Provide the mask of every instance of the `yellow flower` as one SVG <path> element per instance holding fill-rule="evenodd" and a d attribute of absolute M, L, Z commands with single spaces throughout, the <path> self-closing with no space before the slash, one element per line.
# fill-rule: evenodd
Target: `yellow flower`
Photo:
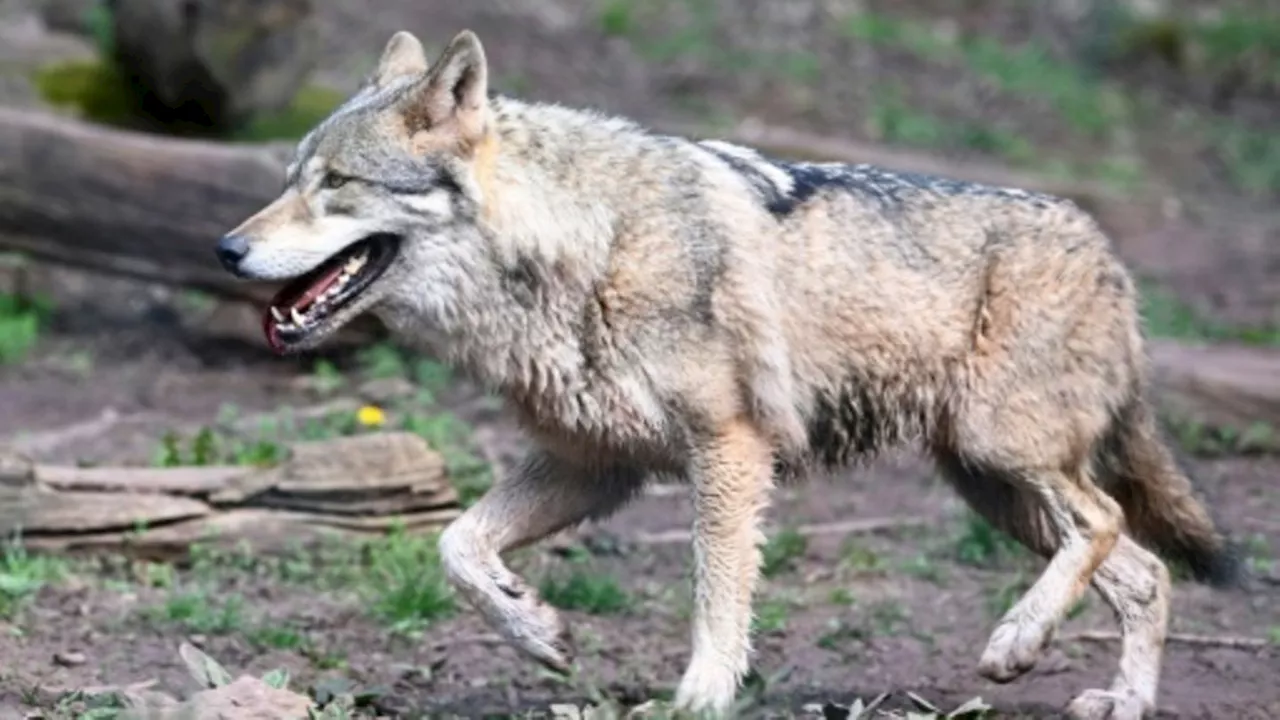
<path fill-rule="evenodd" d="M 357 422 L 362 425 L 367 426 L 380 426 L 384 424 L 385 420 L 385 414 L 380 408 L 371 405 L 367 405 L 360 408 L 357 413 Z"/>

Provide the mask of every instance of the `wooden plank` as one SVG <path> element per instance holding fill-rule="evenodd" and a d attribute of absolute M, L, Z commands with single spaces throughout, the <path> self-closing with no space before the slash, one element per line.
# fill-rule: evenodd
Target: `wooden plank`
<path fill-rule="evenodd" d="M 301 539 L 310 541 L 327 534 L 363 535 L 384 532 L 401 523 L 414 532 L 438 529 L 459 514 L 458 495 L 449 480 L 444 460 L 421 438 L 408 432 L 390 431 L 291 445 L 281 466 L 272 468 L 214 467 L 147 468 L 113 467 L 83 468 L 31 465 L 15 453 L 0 453 L 0 470 L 14 479 L 0 484 L 0 536 L 21 530 L 25 542 L 33 548 L 71 552 L 112 550 L 146 558 L 182 555 L 196 541 L 225 543 L 243 540 L 267 552 L 286 550 Z"/>
<path fill-rule="evenodd" d="M 160 494 L 97 492 L 56 492 L 41 488 L 32 488 L 13 494 L 0 492 L 0 536 L 7 536 L 20 531 L 23 535 L 64 533 L 75 534 L 97 531 L 132 530 L 139 527 L 204 516 L 213 511 L 210 507 L 194 499 Z"/>
<path fill-rule="evenodd" d="M 255 469 L 238 466 L 157 468 L 143 467 L 96 467 L 86 468 L 62 466 L 38 466 L 35 480 L 44 486 L 58 490 L 79 491 L 101 490 L 105 492 L 167 494 L 195 497 L 207 496 L 225 488 L 243 476 L 254 473 Z"/>

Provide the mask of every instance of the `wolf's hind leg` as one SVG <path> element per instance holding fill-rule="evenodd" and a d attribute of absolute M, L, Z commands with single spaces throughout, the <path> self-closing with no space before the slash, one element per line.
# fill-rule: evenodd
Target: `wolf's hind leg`
<path fill-rule="evenodd" d="M 1018 459 L 1007 452 L 974 454 L 966 448 L 955 455 L 953 465 L 991 482 L 1009 484 L 1039 509 L 1035 528 L 1041 537 L 1033 538 L 1049 561 L 1041 576 L 999 622 L 979 662 L 979 673 L 996 682 L 1009 682 L 1033 668 L 1058 625 L 1091 582 L 1094 573 L 1110 553 L 1120 534 L 1122 512 L 1118 504 L 1099 490 L 1082 467 L 1071 473 L 1062 468 L 1065 463 L 1042 462 L 990 462 L 992 455 L 1006 461 Z"/>
<path fill-rule="evenodd" d="M 1171 585 L 1167 567 L 1159 558 L 1126 536 L 1121 536 L 1114 550 L 1095 575 L 1093 583 L 1115 614 L 1121 627 L 1122 647 L 1118 673 L 1108 690 L 1087 690 L 1073 700 L 1068 709 L 1069 715 L 1080 720 L 1101 720 L 1108 717 L 1117 720 L 1137 720 L 1146 712 L 1154 712 L 1169 615 Z"/>
<path fill-rule="evenodd" d="M 1128 537 L 1121 534 L 1112 551 L 1093 576 L 1093 585 L 1116 616 L 1121 628 L 1122 648 L 1119 672 L 1108 690 L 1087 690 L 1074 700 L 1069 709 L 1071 716 L 1083 720 L 1099 718 L 1135 719 L 1154 709 L 1169 608 L 1169 574 L 1163 562 Z M 1037 554 L 1050 559 L 1057 551 L 1058 543 L 1035 496 L 1003 480 L 961 465 L 951 458 L 944 457 L 941 464 L 949 480 L 970 506 L 994 526 L 1009 534 Z"/>
<path fill-rule="evenodd" d="M 642 485 L 643 474 L 630 468 L 618 468 L 595 472 L 563 461 L 546 452 L 535 450 L 525 459 L 518 471 L 496 484 L 481 499 L 446 528 L 440 538 L 441 559 L 452 585 L 515 647 L 555 671 L 569 672 L 573 652 L 569 631 L 557 612 L 538 597 L 536 591 L 504 564 L 499 554 L 527 545 L 587 519 L 605 516 L 632 498 Z"/>
<path fill-rule="evenodd" d="M 696 513 L 694 529 L 695 591 L 691 658 L 676 692 L 675 704 L 681 710 L 722 716 L 731 710 L 739 684 L 748 669 L 753 592 L 758 579 L 763 537 L 759 521 L 773 483 L 772 447 L 751 423 L 737 420 L 720 429 L 695 450 L 690 470 Z"/>

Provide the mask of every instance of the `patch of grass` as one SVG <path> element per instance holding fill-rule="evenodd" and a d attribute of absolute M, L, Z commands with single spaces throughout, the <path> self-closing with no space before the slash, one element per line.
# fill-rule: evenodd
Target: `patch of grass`
<path fill-rule="evenodd" d="M 303 648 L 307 643 L 307 637 L 297 630 L 288 626 L 268 625 L 262 625 L 247 632 L 246 637 L 250 643 L 262 648 L 270 648 L 284 650 L 295 650 Z"/>
<path fill-rule="evenodd" d="M 357 353 L 356 360 L 359 367 L 359 371 L 363 376 L 374 379 L 381 379 L 406 377 L 408 373 L 408 364 L 400 350 L 390 343 L 378 343 L 361 348 Z"/>
<path fill-rule="evenodd" d="M 176 591 L 160 605 L 146 608 L 142 614 L 149 622 L 175 624 L 189 632 L 211 635 L 224 635 L 239 631 L 244 623 L 244 599 L 236 594 L 214 596 L 209 590 L 202 588 Z"/>
<path fill-rule="evenodd" d="M 1079 68 L 1055 60 L 1044 47 L 1033 43 L 1013 49 L 991 38 L 975 37 L 963 44 L 963 56 L 969 66 L 977 73 L 1011 94 L 1040 97 L 1051 103 L 1062 117 L 1078 131 L 1087 136 L 1097 138 L 1107 137 L 1114 126 L 1127 122 L 1129 110 L 1123 95 L 1117 90 L 1103 86 L 1085 75 Z"/>
<path fill-rule="evenodd" d="M 1014 165 L 1028 166 L 1038 163 L 1039 159 L 1031 142 L 1015 132 L 986 123 L 945 118 L 911 107 L 903 98 L 904 93 L 898 88 L 890 87 L 878 94 L 878 100 L 870 109 L 867 122 L 867 133 L 873 137 L 888 143 L 929 149 L 944 148 L 965 148 L 1002 159 Z"/>
<path fill-rule="evenodd" d="M 675 32 L 665 33 L 661 39 L 640 43 L 636 49 L 650 61 L 661 63 L 667 63 L 682 57 L 693 57 L 706 61 L 722 60 L 731 55 L 718 46 L 714 39 L 719 22 L 718 11 L 715 0 L 665 0 L 661 12 L 679 12 L 673 5 L 681 5 L 687 18 Z M 637 3 L 631 3 L 635 7 L 642 7 Z"/>
<path fill-rule="evenodd" d="M 892 599 L 881 599 L 868 606 L 868 618 L 872 625 L 876 634 L 884 636 L 900 634 L 906 630 L 909 623 L 909 613 L 904 605 Z"/>
<path fill-rule="evenodd" d="M 1142 281 L 1140 285 L 1142 302 L 1141 311 L 1146 328 L 1152 336 L 1179 340 L 1237 342 L 1243 344 L 1263 346 L 1280 346 L 1280 327 L 1260 328 L 1234 327 L 1214 322 L 1202 315 L 1171 291 L 1149 281 Z"/>
<path fill-rule="evenodd" d="M 300 89 L 286 109 L 277 114 L 253 119 L 244 127 L 232 133 L 230 139 L 243 142 L 263 142 L 277 140 L 296 140 L 301 138 L 337 108 L 345 99 L 342 94 L 328 88 L 309 86 Z"/>
<path fill-rule="evenodd" d="M 836 605 L 849 606 L 854 604 L 855 600 L 851 592 L 846 588 L 840 587 L 832 590 L 828 597 L 829 602 Z"/>
<path fill-rule="evenodd" d="M 447 387 L 453 380 L 453 372 L 449 367 L 435 360 L 424 358 L 414 362 L 412 368 L 414 382 L 421 388 L 434 396 Z"/>
<path fill-rule="evenodd" d="M 386 536 L 368 542 L 362 551 L 368 561 L 354 585 L 367 600 L 374 616 L 398 631 L 412 631 L 426 627 L 437 621 L 450 617 L 456 610 L 456 602 L 440 559 L 438 545 L 438 533 L 411 535 L 402 528 L 394 528 Z"/>
<path fill-rule="evenodd" d="M 766 58 L 767 67 L 773 72 L 801 84 L 813 83 L 820 77 L 822 69 L 822 62 L 817 54 L 810 52 L 788 52 Z"/>
<path fill-rule="evenodd" d="M 286 452 L 279 440 L 262 438 L 249 440 L 227 437 L 219 434 L 206 426 L 185 442 L 180 436 L 172 432 L 165 434 L 153 458 L 153 464 L 158 467 L 205 466 L 226 464 L 271 467 L 284 459 Z"/>
<path fill-rule="evenodd" d="M 840 618 L 834 618 L 828 622 L 826 629 L 817 641 L 817 645 L 823 649 L 844 654 L 849 643 L 862 644 L 877 636 L 890 636 L 902 634 L 910 631 L 910 613 L 903 604 L 892 599 L 885 598 L 870 603 L 861 614 L 857 622 L 849 622 Z"/>
<path fill-rule="evenodd" d="M 634 5 L 628 0 L 607 0 L 600 9 L 599 20 L 602 32 L 607 36 L 616 37 L 628 36 L 634 32 L 635 24 Z"/>
<path fill-rule="evenodd" d="M 264 559 L 255 553 L 247 541 L 239 541 L 234 546 L 228 547 L 212 543 L 200 542 L 193 543 L 189 551 L 189 558 L 191 574 L 204 580 L 212 582 L 222 576 L 224 571 L 232 574 L 245 575 L 254 575 L 261 571 Z"/>
<path fill-rule="evenodd" d="M 839 562 L 840 566 L 856 573 L 875 573 L 883 571 L 885 567 L 885 563 L 881 557 L 858 541 L 856 537 L 851 536 L 842 543 Z"/>
<path fill-rule="evenodd" d="M 142 562 L 133 566 L 135 576 L 140 583 L 148 587 L 161 588 L 171 588 L 177 585 L 177 573 L 173 565 L 165 563 Z"/>
<path fill-rule="evenodd" d="M 901 98 L 900 93 L 889 91 L 884 93 L 870 110 L 868 121 L 868 131 L 872 137 L 890 143 L 929 148 L 943 146 L 948 138 L 948 126 L 935 116 L 910 108 Z"/>
<path fill-rule="evenodd" d="M 28 298 L 13 294 L 0 294 L 0 365 L 14 363 L 23 359 L 35 346 L 52 310 L 51 306 L 46 300 L 39 298 Z"/>
<path fill-rule="evenodd" d="M 775 633 L 785 630 L 792 608 L 792 603 L 787 600 L 778 598 L 764 598 L 757 602 L 752 620 L 752 632 L 759 634 Z"/>
<path fill-rule="evenodd" d="M 614 614 L 626 611 L 632 604 L 632 598 L 610 574 L 591 573 L 581 568 L 575 568 L 563 579 L 553 576 L 549 576 L 543 579 L 539 586 L 539 591 L 544 599 L 553 606 L 561 609 L 579 611 L 595 615 Z"/>
<path fill-rule="evenodd" d="M 1259 131 L 1236 124 L 1215 125 L 1210 132 L 1210 141 L 1221 158 L 1234 184 L 1255 198 L 1270 198 L 1280 193 L 1280 145 L 1274 131 L 1266 130 Z M 1276 337 L 1280 337 L 1280 330 L 1276 330 Z"/>
<path fill-rule="evenodd" d="M 47 584 L 58 580 L 65 576 L 67 569 L 65 562 L 53 557 L 29 554 L 21 542 L 20 537 L 15 537 L 6 542 L 0 558 L 0 618 L 10 618 L 42 588 Z"/>
<path fill-rule="evenodd" d="M 769 538 L 762 548 L 762 558 L 761 573 L 767 579 L 795 569 L 798 561 L 806 552 L 808 545 L 807 538 L 796 530 L 791 528 L 786 528 Z"/>
<path fill-rule="evenodd" d="M 879 45 L 900 47 L 918 56 L 935 61 L 944 61 L 954 56 L 958 49 L 955 43 L 922 24 L 873 13 L 857 13 L 847 18 L 841 30 L 849 37 Z"/>
<path fill-rule="evenodd" d="M 869 639 L 867 628 L 862 625 L 849 623 L 839 618 L 832 618 L 828 622 L 825 630 L 819 637 L 816 643 L 819 648 L 844 655 L 850 644 L 857 648 Z"/>
<path fill-rule="evenodd" d="M 1192 455 L 1210 457 L 1251 454 L 1268 454 L 1280 452 L 1280 432 L 1268 423 L 1259 421 L 1242 430 L 1229 426 L 1205 423 L 1193 418 L 1179 417 L 1166 417 L 1165 422 L 1179 446 Z"/>
<path fill-rule="evenodd" d="M 1267 537 L 1259 532 L 1250 536 L 1243 545 L 1245 567 L 1250 573 L 1256 576 L 1265 576 L 1270 575 L 1274 567 L 1275 563 Z"/>
<path fill-rule="evenodd" d="M 920 553 L 906 560 L 899 565 L 899 569 L 906 574 L 925 580 L 936 585 L 941 585 L 945 579 L 945 571 L 926 554 Z"/>
<path fill-rule="evenodd" d="M 51 105 L 71 110 L 89 120 L 107 125 L 129 127 L 133 125 L 143 110 L 128 80 L 114 64 L 94 61 L 68 61 L 39 68 L 33 78 L 34 85 L 43 99 Z"/>
<path fill-rule="evenodd" d="M 1011 48 L 994 39 L 980 36 L 956 40 L 938 33 L 921 23 L 874 13 L 858 13 L 846 20 L 842 30 L 848 36 L 877 45 L 901 48 L 917 56 L 939 63 L 962 63 L 974 73 L 1009 94 L 1044 98 L 1069 123 L 1079 131 L 1091 137 L 1106 137 L 1114 126 L 1128 119 L 1129 109 L 1122 94 L 1091 79 L 1077 67 L 1055 60 L 1045 48 L 1032 44 Z"/>
<path fill-rule="evenodd" d="M 346 383 L 346 379 L 333 363 L 324 359 L 320 359 L 312 366 L 311 379 L 312 386 L 319 392 L 323 394 L 330 394 L 342 388 Z"/>
<path fill-rule="evenodd" d="M 975 512 L 967 512 L 961 534 L 955 539 L 955 550 L 957 559 L 963 563 L 976 566 L 992 565 L 1006 559 L 1023 555 L 1027 552 L 1024 547 L 1009 535 L 996 528 Z"/>

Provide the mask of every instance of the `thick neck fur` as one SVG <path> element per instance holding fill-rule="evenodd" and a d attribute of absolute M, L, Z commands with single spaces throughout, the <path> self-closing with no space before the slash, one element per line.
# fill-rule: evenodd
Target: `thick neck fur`
<path fill-rule="evenodd" d="M 491 135 L 478 150 L 474 172 L 481 197 L 480 224 L 490 257 L 477 258 L 457 299 L 456 308 L 445 321 L 446 348 L 452 359 L 538 419 L 589 432 L 597 423 L 601 390 L 597 370 L 601 349 L 609 344 L 594 295 L 606 275 L 618 220 L 617 197 L 625 180 L 619 176 L 615 187 L 599 187 L 611 158 L 592 150 L 610 143 L 615 161 L 619 130 L 631 128 L 619 121 L 554 106 L 530 105 L 500 98 L 492 103 Z"/>

